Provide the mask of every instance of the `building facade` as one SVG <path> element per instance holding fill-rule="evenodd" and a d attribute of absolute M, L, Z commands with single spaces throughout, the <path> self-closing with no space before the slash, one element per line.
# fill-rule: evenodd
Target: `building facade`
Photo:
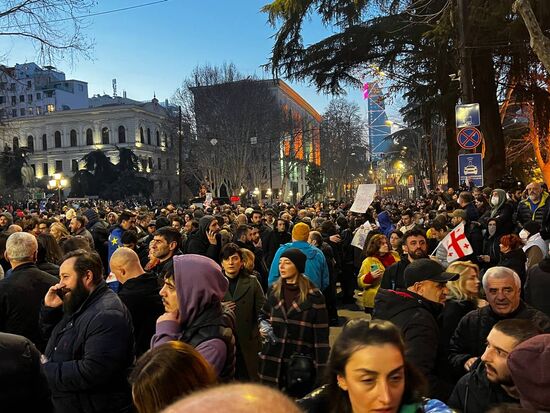
<path fill-rule="evenodd" d="M 167 127 L 167 112 L 154 98 L 151 102 L 134 105 L 118 105 L 50 112 L 44 114 L 9 120 L 1 130 L 4 143 L 11 147 L 26 147 L 29 151 L 27 162 L 33 167 L 37 180 L 60 172 L 69 179 L 77 171 L 84 168 L 83 157 L 88 153 L 97 149 L 103 150 L 112 163 L 118 163 L 118 147 L 131 149 L 139 158 L 139 172 L 152 181 L 154 185 L 153 197 L 157 199 L 171 199 L 177 187 L 178 177 L 177 149 Z"/>
<path fill-rule="evenodd" d="M 368 120 L 368 134 L 371 159 L 375 160 L 380 159 L 381 155 L 388 151 L 392 144 L 391 140 L 387 139 L 391 132 L 391 127 L 388 123 L 388 120 L 385 108 L 385 103 L 384 96 L 378 83 L 373 83 L 370 87 L 370 92 L 367 100 Z"/>

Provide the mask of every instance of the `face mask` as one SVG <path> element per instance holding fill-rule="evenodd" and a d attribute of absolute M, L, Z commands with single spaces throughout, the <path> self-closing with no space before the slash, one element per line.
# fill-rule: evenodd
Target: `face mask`
<path fill-rule="evenodd" d="M 526 241 L 529 237 L 529 232 L 524 229 L 522 229 L 519 234 L 519 237 L 524 241 Z"/>
<path fill-rule="evenodd" d="M 499 201 L 499 198 L 497 196 L 493 196 L 491 199 L 491 204 L 494 206 L 498 205 Z"/>
<path fill-rule="evenodd" d="M 494 236 L 494 235 L 496 232 L 496 226 L 489 226 L 488 228 L 488 232 L 490 236 Z"/>

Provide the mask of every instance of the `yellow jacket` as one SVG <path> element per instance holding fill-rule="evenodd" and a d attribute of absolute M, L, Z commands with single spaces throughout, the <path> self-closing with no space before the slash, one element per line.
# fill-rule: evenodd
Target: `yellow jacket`
<path fill-rule="evenodd" d="M 385 270 L 385 267 L 379 259 L 375 257 L 366 257 L 362 263 L 357 280 L 359 288 L 363 289 L 362 297 L 358 300 L 358 304 L 365 307 L 372 308 L 374 307 L 374 299 L 381 284 L 382 276 L 377 279 L 371 284 L 365 284 L 363 280 L 364 276 L 370 272 L 373 265 L 375 265 L 379 269 Z M 392 254 L 396 262 L 400 260 L 399 255 L 394 251 L 389 252 Z"/>

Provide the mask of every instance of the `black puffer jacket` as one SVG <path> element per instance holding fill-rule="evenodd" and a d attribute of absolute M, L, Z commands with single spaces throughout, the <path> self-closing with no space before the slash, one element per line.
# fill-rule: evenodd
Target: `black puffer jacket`
<path fill-rule="evenodd" d="M 388 267 L 385 271 L 382 279 L 380 288 L 386 289 L 388 290 L 405 289 L 406 287 L 404 275 L 405 268 L 407 267 L 410 262 L 407 254 L 402 255 L 400 261 L 397 262 Z"/>
<path fill-rule="evenodd" d="M 455 375 L 461 376 L 467 372 L 464 369 L 464 363 L 472 357 L 480 357 L 483 353 L 485 349 L 486 339 L 490 331 L 497 322 L 504 319 L 530 319 L 537 325 L 546 332 L 550 332 L 550 319 L 543 313 L 527 305 L 522 300 L 517 309 L 512 313 L 505 317 L 500 316 L 495 313 L 490 306 L 483 307 L 470 312 L 462 318 L 451 339 L 449 347 L 449 361 L 454 371 Z"/>
<path fill-rule="evenodd" d="M 44 364 L 44 370 L 51 392 L 56 413 L 108 413 L 127 412 L 131 405 L 131 394 L 127 379 L 128 371 L 134 360 L 134 342 L 132 324 L 128 310 L 114 292 L 102 281 L 73 315 L 62 317 L 61 309 L 44 307 L 41 313 L 41 324 L 46 337 L 51 330 L 51 335 L 45 352 L 48 362 Z"/>
<path fill-rule="evenodd" d="M 38 412 L 49 413 L 53 411 L 47 382 L 41 369 L 40 354 L 32 342 L 21 336 L 0 332 L 0 405 L 3 412 Z"/>
<path fill-rule="evenodd" d="M 493 406 L 504 403 L 517 403 L 520 401 L 511 397 L 504 391 L 500 385 L 491 383 L 487 378 L 485 364 L 478 360 L 470 372 L 465 375 L 458 381 L 448 402 L 449 407 L 463 413 L 481 413 L 486 412 Z"/>
<path fill-rule="evenodd" d="M 525 282 L 527 256 L 526 255 L 522 248 L 518 248 L 507 253 L 501 255 L 501 259 L 498 264 L 498 266 L 503 266 L 509 268 L 513 270 L 517 273 L 520 278 L 522 286 Z"/>
<path fill-rule="evenodd" d="M 426 299 L 421 296 L 406 290 L 397 291 L 380 289 L 375 299 L 373 318 L 387 320 L 399 327 L 403 335 L 406 346 L 406 353 L 407 359 L 426 375 L 429 381 L 432 395 L 437 395 L 438 389 L 438 379 L 436 371 L 437 364 L 440 332 L 437 319 L 443 308 L 441 304 Z"/>

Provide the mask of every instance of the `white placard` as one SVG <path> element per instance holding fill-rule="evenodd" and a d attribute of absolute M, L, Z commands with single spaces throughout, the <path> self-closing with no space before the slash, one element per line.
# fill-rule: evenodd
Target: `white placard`
<path fill-rule="evenodd" d="M 358 187 L 354 202 L 350 210 L 352 212 L 361 213 L 365 213 L 372 202 L 373 202 L 376 191 L 376 184 L 360 184 Z"/>

